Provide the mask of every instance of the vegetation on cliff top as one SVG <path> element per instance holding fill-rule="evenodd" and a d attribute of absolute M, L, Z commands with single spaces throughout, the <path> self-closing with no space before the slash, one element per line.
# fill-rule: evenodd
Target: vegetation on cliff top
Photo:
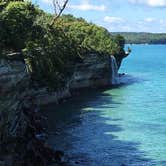
<path fill-rule="evenodd" d="M 33 80 L 38 82 L 43 86 L 58 88 L 65 85 L 67 77 L 65 76 L 70 76 L 70 71 L 68 71 L 69 67 L 78 62 L 81 62 L 84 57 L 84 55 L 88 55 L 90 53 L 95 53 L 101 55 L 114 55 L 117 60 L 119 65 L 125 53 L 123 48 L 125 43 L 124 38 L 119 35 L 113 36 L 104 28 L 88 22 L 81 18 L 76 18 L 71 15 L 65 15 L 61 16 L 57 22 L 53 24 L 51 23 L 53 19 L 53 15 L 47 13 L 43 11 L 38 7 L 28 1 L 10 1 L 0 0 L 0 39 L 1 55 L 5 52 L 11 51 L 12 52 L 16 51 L 23 52 L 23 58 L 25 58 L 28 65 Z"/>

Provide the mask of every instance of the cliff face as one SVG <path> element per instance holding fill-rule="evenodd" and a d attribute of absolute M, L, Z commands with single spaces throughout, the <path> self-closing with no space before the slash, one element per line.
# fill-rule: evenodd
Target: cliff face
<path fill-rule="evenodd" d="M 108 56 L 104 59 L 100 59 L 95 55 L 90 55 L 81 63 L 79 63 L 75 65 L 73 75 L 68 83 L 68 86 L 55 92 L 49 92 L 44 88 L 36 90 L 32 89 L 27 92 L 36 96 L 37 102 L 39 105 L 43 105 L 55 102 L 59 102 L 57 101 L 64 98 L 70 97 L 70 91 L 85 88 L 94 88 L 98 87 L 107 86 L 111 84 L 111 72 L 112 74 L 111 68 L 112 70 L 111 66 Z M 18 89 L 22 88 L 20 96 L 21 94 L 26 95 L 25 89 L 27 89 L 27 84 L 29 80 L 30 82 L 26 68 L 26 66 L 23 62 L 19 61 L 13 61 L 1 60 L 0 63 L 0 94 L 3 95 L 9 94 L 13 92 L 14 90 L 18 91 Z"/>
<path fill-rule="evenodd" d="M 97 87 L 106 86 L 110 85 L 111 74 L 109 58 L 101 59 L 94 55 L 91 55 L 85 59 L 82 63 L 76 65 L 75 71 L 71 80 L 70 84 L 70 88 L 73 89 L 78 89 L 90 87 Z"/>
<path fill-rule="evenodd" d="M 22 61 L 4 60 L 0 60 L 0 132 L 0 153 L 4 153 L 2 149 L 8 150 L 10 159 L 4 157 L 2 163 L 4 165 L 10 161 L 9 165 L 16 159 L 12 157 L 13 151 L 13 145 L 17 149 L 21 150 L 21 153 L 26 153 L 26 148 L 22 149 L 20 149 L 20 146 L 14 140 L 12 144 L 5 142 L 11 139 L 16 140 L 21 137 L 24 138 L 26 134 L 27 129 L 29 125 L 29 119 L 27 122 L 27 115 L 31 119 L 35 117 L 36 112 L 37 108 L 33 103 L 41 105 L 46 105 L 50 103 L 56 103 L 60 100 L 71 96 L 70 91 L 78 90 L 84 88 L 91 88 L 111 85 L 113 73 L 111 61 L 109 57 L 102 59 L 94 55 L 90 55 L 81 63 L 76 64 L 73 68 L 74 68 L 73 76 L 66 87 L 55 92 L 48 92 L 46 88 L 40 88 L 36 90 L 29 87 L 30 79 L 29 75 L 26 69 L 26 65 Z M 21 144 L 22 147 L 29 144 L 29 141 L 34 140 L 31 138 L 25 143 Z M 27 96 L 35 96 L 35 98 L 30 98 L 30 102 Z M 33 124 L 35 128 L 34 119 L 32 125 Z M 31 147 L 35 147 L 36 143 L 35 144 Z M 1 164 L 1 158 L 0 160 L 0 166 Z"/>
<path fill-rule="evenodd" d="M 28 84 L 29 86 L 30 79 L 28 78 L 30 78 L 26 69 L 26 66 L 24 62 L 22 61 L 5 60 L 1 60 L 0 63 L 0 96 L 6 96 L 10 97 L 7 99 L 15 100 L 14 96 L 18 95 L 20 100 L 26 96 L 31 95 L 36 96 L 36 102 L 40 105 L 44 105 L 49 103 L 56 102 L 61 99 L 65 97 L 69 97 L 70 95 L 69 91 L 65 88 L 56 92 L 49 92 L 48 93 L 47 88 L 41 88 L 36 90 L 34 89 L 29 89 Z"/>
<path fill-rule="evenodd" d="M 24 63 L 20 61 L 1 60 L 0 61 L 0 94 L 5 94 L 12 91 L 12 89 L 13 91 L 22 79 L 27 77 L 28 76 L 26 71 L 26 67 Z"/>

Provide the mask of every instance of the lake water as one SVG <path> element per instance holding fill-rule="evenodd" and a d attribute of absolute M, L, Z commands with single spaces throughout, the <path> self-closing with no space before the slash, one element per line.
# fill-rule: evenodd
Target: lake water
<path fill-rule="evenodd" d="M 123 61 L 120 71 L 127 73 L 123 79 L 124 85 L 113 89 L 100 90 L 86 93 L 69 100 L 61 106 L 55 106 L 53 105 L 47 108 L 49 117 L 49 129 L 52 134 L 49 139 L 49 142 L 57 149 L 64 150 L 73 163 L 71 165 L 86 166 L 166 166 L 166 45 L 131 45 L 132 52 L 131 55 Z M 53 133 L 58 130 L 59 134 Z M 58 109 L 60 113 L 56 113 Z"/>

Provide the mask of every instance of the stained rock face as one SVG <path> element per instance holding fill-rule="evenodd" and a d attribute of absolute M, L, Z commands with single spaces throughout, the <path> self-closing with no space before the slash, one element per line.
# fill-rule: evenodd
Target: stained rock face
<path fill-rule="evenodd" d="M 110 84 L 110 76 L 111 78 L 110 71 L 110 64 L 108 58 L 104 59 L 100 59 L 96 56 L 98 55 L 91 54 L 93 55 L 88 55 L 90 56 L 83 61 L 85 62 L 76 65 L 75 71 L 71 80 L 70 84 L 70 88 L 73 89 L 77 89 L 93 87 L 97 87 L 106 86 Z"/>
<path fill-rule="evenodd" d="M 103 59 L 99 59 L 98 55 L 90 55 L 81 63 L 76 64 L 74 68 L 74 72 L 72 77 L 70 81 L 68 82 L 68 86 L 55 92 L 49 92 L 44 88 L 36 90 L 32 90 L 28 92 L 36 95 L 37 101 L 38 104 L 39 102 L 39 105 L 44 105 L 55 102 L 64 98 L 71 97 L 70 90 L 85 88 L 87 88 L 100 87 L 110 85 L 111 81 L 110 82 L 111 76 L 111 71 L 110 62 L 108 58 Z M 4 95 L 8 94 L 14 90 L 18 87 L 22 86 L 23 92 L 25 88 L 26 90 L 26 85 L 24 84 L 28 83 L 29 79 L 25 64 L 21 61 L 0 60 L 0 93 L 1 95 L 6 94 Z"/>
<path fill-rule="evenodd" d="M 12 91 L 16 86 L 23 78 L 27 76 L 26 67 L 24 63 L 20 61 L 1 60 L 0 61 L 0 93 L 2 94 L 6 94 L 8 92 Z"/>
<path fill-rule="evenodd" d="M 20 97 L 20 98 L 25 96 L 30 95 L 36 96 L 36 102 L 40 105 L 46 105 L 50 103 L 58 102 L 58 100 L 65 98 L 70 97 L 70 93 L 68 88 L 64 88 L 59 90 L 55 92 L 49 92 L 48 93 L 47 88 L 39 88 L 38 90 L 32 89 L 27 90 L 28 86 L 28 84 L 30 81 L 28 73 L 26 67 L 25 63 L 21 61 L 5 60 L 0 60 L 0 94 L 1 96 L 6 95 L 4 96 L 9 95 L 14 96 L 15 93 L 18 93 Z M 13 95 L 11 94 L 14 93 Z"/>

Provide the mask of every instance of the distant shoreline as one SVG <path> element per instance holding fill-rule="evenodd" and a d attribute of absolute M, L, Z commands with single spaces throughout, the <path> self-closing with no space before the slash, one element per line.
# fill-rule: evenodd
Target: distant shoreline
<path fill-rule="evenodd" d="M 112 32 L 111 35 L 113 35 L 113 36 L 118 34 L 124 37 L 126 41 L 127 44 L 144 44 L 151 45 L 149 44 L 154 45 L 165 45 L 166 43 L 166 33 L 155 33 L 139 32 Z"/>
<path fill-rule="evenodd" d="M 155 44 L 157 43 L 153 44 L 155 43 L 131 43 L 133 44 L 129 43 L 124 44 L 127 45 L 166 45 L 166 42 L 165 44 L 159 43 Z"/>

